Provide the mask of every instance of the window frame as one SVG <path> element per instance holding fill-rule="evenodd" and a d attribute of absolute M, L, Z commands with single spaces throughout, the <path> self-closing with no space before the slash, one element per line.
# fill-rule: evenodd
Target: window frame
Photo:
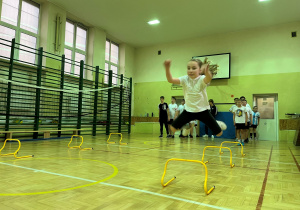
<path fill-rule="evenodd" d="M 87 59 L 88 43 L 88 27 L 87 27 L 80 23 L 69 19 L 67 17 L 66 22 L 66 23 L 68 22 L 72 24 L 73 24 L 74 28 L 73 45 L 73 47 L 71 47 L 65 44 L 65 39 L 64 42 L 64 50 L 67 49 L 71 51 L 71 71 L 70 73 L 65 71 L 65 74 L 74 76 L 78 77 L 78 75 L 75 75 L 75 62 L 72 61 L 75 61 L 75 57 L 76 53 L 78 53 L 84 55 L 85 57 L 84 63 L 86 64 Z M 80 49 L 76 48 L 76 41 L 77 31 L 77 27 L 79 27 L 85 30 L 86 30 L 86 44 L 85 51 L 84 51 Z M 84 70 L 84 78 L 86 78 L 86 73 Z M 66 27 L 65 29 L 65 35 L 66 33 Z M 76 63 L 76 65 L 79 65 L 79 63 Z M 65 50 L 64 53 L 65 55 Z"/>
<path fill-rule="evenodd" d="M 41 5 L 36 2 L 29 0 L 19 0 L 18 17 L 17 22 L 17 26 L 15 26 L 6 22 L 2 21 L 1 17 L 2 13 L 2 9 L 3 1 L 1 1 L 0 8 L 0 25 L 15 30 L 15 41 L 16 43 L 20 43 L 21 37 L 21 33 L 31 36 L 35 37 L 36 39 L 36 44 L 35 49 L 39 48 L 40 41 L 40 37 L 41 19 Z M 21 19 L 22 7 L 23 1 L 27 2 L 27 3 L 38 7 L 39 8 L 38 25 L 38 31 L 36 35 L 35 33 L 21 28 Z M 19 59 L 20 52 L 19 51 L 21 50 L 15 50 L 14 59 Z M 35 55 L 35 64 L 37 64 L 37 55 Z"/>
<path fill-rule="evenodd" d="M 110 45 L 109 50 L 109 60 L 106 60 L 106 57 L 105 60 L 105 64 L 108 64 L 108 70 L 111 70 L 111 66 L 113 66 L 117 67 L 117 75 L 119 75 L 120 69 L 120 47 L 118 43 L 114 42 L 107 38 L 106 41 L 108 41 Z M 118 64 L 111 62 L 111 45 L 113 44 L 117 46 L 118 46 Z M 108 75 L 105 75 L 104 79 L 104 83 L 107 84 L 108 84 Z M 119 84 L 119 80 L 117 77 L 117 81 L 115 85 L 118 85 Z M 105 45 L 106 47 L 106 43 L 105 41 Z M 105 52 L 106 54 L 106 50 L 105 48 Z M 107 77 L 107 81 L 105 81 L 106 79 Z"/>

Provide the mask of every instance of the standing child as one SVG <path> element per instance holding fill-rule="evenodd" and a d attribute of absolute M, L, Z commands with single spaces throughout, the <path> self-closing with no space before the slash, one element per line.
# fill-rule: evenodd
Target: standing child
<path fill-rule="evenodd" d="M 179 129 L 183 126 L 191 121 L 196 119 L 201 121 L 209 127 L 212 131 L 214 135 L 221 136 L 226 127 L 225 123 L 220 121 L 216 121 L 211 114 L 209 110 L 209 105 L 208 103 L 206 90 L 207 84 L 211 82 L 212 78 L 212 74 L 209 69 L 209 64 L 204 64 L 198 59 L 193 59 L 188 62 L 187 69 L 187 75 L 183 76 L 179 78 L 173 78 L 170 69 L 171 64 L 171 60 L 166 60 L 164 63 L 166 73 L 166 77 L 169 83 L 177 84 L 183 86 L 183 89 L 185 101 L 185 110 L 176 119 L 172 124 L 171 129 L 174 132 Z M 200 75 L 202 71 L 205 75 Z"/>
<path fill-rule="evenodd" d="M 246 108 L 241 105 L 241 101 L 239 98 L 237 101 L 237 107 L 234 108 L 233 118 L 234 126 L 236 126 L 238 136 L 237 137 L 239 142 L 244 146 L 245 132 L 247 124 L 248 118 L 247 111 L 246 113 Z"/>
<path fill-rule="evenodd" d="M 252 111 L 249 104 L 247 104 L 247 100 L 245 99 L 246 100 L 242 100 L 242 106 L 246 108 L 246 110 L 248 118 L 247 124 L 245 132 L 246 132 L 245 134 L 246 138 L 245 136 L 245 141 L 243 142 L 248 143 L 249 141 L 248 139 L 249 135 L 249 131 L 250 127 L 252 124 Z"/>
<path fill-rule="evenodd" d="M 167 133 L 167 137 L 171 137 L 169 135 L 169 131 L 167 121 L 168 123 L 168 115 L 169 109 L 167 103 L 164 102 L 164 96 L 161 96 L 160 99 L 161 102 L 158 107 L 159 109 L 159 117 L 160 127 L 160 131 L 161 135 L 159 136 L 160 138 L 163 137 L 163 125 L 165 125 L 166 133 Z"/>
<path fill-rule="evenodd" d="M 236 106 L 238 98 L 234 98 L 234 102 L 235 104 L 231 106 L 232 107 L 228 110 L 232 113 L 235 113 L 233 111 L 235 107 L 236 109 L 237 105 Z M 238 135 L 237 130 L 235 126 L 235 139 L 237 142 L 238 139 L 238 137 L 239 133 Z"/>
<path fill-rule="evenodd" d="M 257 140 L 256 134 L 256 130 L 259 125 L 260 119 L 260 113 L 258 112 L 258 108 L 259 107 L 255 106 L 254 105 L 252 114 L 253 118 L 253 122 L 251 127 L 250 128 L 250 140 L 252 140 L 252 133 L 254 133 L 254 139 Z"/>
<path fill-rule="evenodd" d="M 179 116 L 184 110 L 185 108 L 185 101 L 186 100 L 182 99 L 181 103 L 178 107 Z M 179 136 L 179 137 L 183 137 L 182 133 L 182 129 L 181 128 L 181 132 Z"/>
<path fill-rule="evenodd" d="M 233 110 L 236 106 L 238 98 L 234 98 L 234 102 L 235 104 L 231 106 L 232 107 L 228 110 L 232 113 L 233 113 Z"/>
<path fill-rule="evenodd" d="M 176 103 L 176 98 L 174 97 L 172 97 L 171 102 L 171 104 L 169 104 L 169 123 L 168 121 L 169 126 L 170 134 L 173 139 L 174 137 L 175 132 L 170 129 L 170 127 L 173 122 L 177 116 L 178 115 L 177 110 L 178 112 L 178 107 Z"/>
<path fill-rule="evenodd" d="M 246 101 L 247 103 L 247 101 L 245 97 L 243 96 L 240 97 L 241 101 L 242 101 L 246 100 Z M 247 107 L 251 109 L 251 106 L 250 105 L 246 103 L 246 108 Z"/>
<path fill-rule="evenodd" d="M 217 112 L 218 114 L 217 108 L 214 103 L 213 99 L 210 99 L 209 102 L 210 107 L 210 111 L 213 117 L 216 118 Z M 205 124 L 205 135 L 202 136 L 207 138 L 208 136 L 208 128 Z M 211 138 L 214 139 L 214 135 L 211 135 Z"/>

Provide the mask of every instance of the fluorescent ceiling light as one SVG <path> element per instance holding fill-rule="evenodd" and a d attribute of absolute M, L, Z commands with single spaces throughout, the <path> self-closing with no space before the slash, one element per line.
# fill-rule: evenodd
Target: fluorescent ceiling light
<path fill-rule="evenodd" d="M 151 21 L 150 21 L 147 23 L 151 25 L 160 23 L 160 21 L 158 20 L 153 20 Z"/>
<path fill-rule="evenodd" d="M 259 0 L 259 2 L 263 2 L 268 1 L 270 0 Z"/>

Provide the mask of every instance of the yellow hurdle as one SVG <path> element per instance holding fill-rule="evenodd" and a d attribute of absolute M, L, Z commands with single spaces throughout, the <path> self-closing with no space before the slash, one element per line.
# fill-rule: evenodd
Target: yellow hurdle
<path fill-rule="evenodd" d="M 2 156 L 4 156 L 15 155 L 13 156 L 17 159 L 25 158 L 34 157 L 34 155 L 23 156 L 21 157 L 17 157 L 16 154 L 18 154 L 19 149 L 20 151 L 21 146 L 21 142 L 17 139 L 6 139 L 4 142 L 4 144 L 2 148 L 0 150 L 0 155 Z M 5 147 L 7 141 L 17 141 L 19 144 L 19 146 L 17 150 L 13 153 L 5 154 L 1 154 L 1 152 Z"/>
<path fill-rule="evenodd" d="M 110 139 L 112 134 L 116 135 L 120 135 L 121 137 L 119 143 L 121 145 L 126 145 L 129 143 L 124 143 L 120 142 L 122 141 L 122 134 L 120 133 L 110 133 L 109 137 L 107 141 L 108 144 L 114 144 L 117 142 L 109 142 Z"/>
<path fill-rule="evenodd" d="M 223 143 L 229 143 L 236 144 L 240 144 L 241 148 L 241 154 L 244 158 L 245 154 L 243 152 L 243 145 L 238 142 L 227 141 L 223 141 L 220 146 L 221 147 L 222 147 Z M 224 153 L 220 151 L 222 150 L 221 149 L 220 147 L 219 153 L 220 155 Z"/>
<path fill-rule="evenodd" d="M 222 149 L 220 148 L 227 149 L 230 151 L 230 165 L 232 168 L 236 165 L 232 164 L 232 150 L 231 152 L 230 148 L 226 147 L 216 146 L 206 146 L 203 151 L 202 161 L 204 164 L 208 163 L 208 161 L 204 162 L 204 157 L 206 148 L 218 148 Z"/>
<path fill-rule="evenodd" d="M 168 163 L 171 161 L 179 161 L 190 162 L 194 162 L 199 163 L 203 165 L 205 169 L 205 173 L 204 190 L 207 195 L 209 195 L 215 188 L 215 186 L 213 186 L 208 192 L 207 187 L 207 175 L 208 177 L 207 167 L 202 161 L 196 160 L 180 159 L 174 158 L 169 159 L 167 162 L 166 162 L 163 175 L 161 179 L 161 183 L 163 187 L 165 187 L 177 177 L 174 177 L 166 183 L 164 185 L 164 179 L 166 172 Z"/>
<path fill-rule="evenodd" d="M 68 145 L 68 148 L 77 148 L 81 150 L 93 150 L 93 148 L 81 148 L 81 147 L 83 143 L 83 137 L 79 135 L 72 135 L 71 139 Z M 81 138 L 81 142 L 79 146 L 74 146 L 70 147 L 70 145 L 73 139 L 73 137 L 80 137 Z"/>

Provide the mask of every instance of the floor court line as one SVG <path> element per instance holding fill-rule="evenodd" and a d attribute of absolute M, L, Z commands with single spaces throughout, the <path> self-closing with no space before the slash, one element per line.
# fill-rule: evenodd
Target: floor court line
<path fill-rule="evenodd" d="M 298 169 L 299 173 L 300 172 L 300 168 L 299 164 L 292 151 L 290 148 L 289 146 L 289 148 L 290 152 Z"/>
<path fill-rule="evenodd" d="M 162 150 L 154 148 L 145 148 L 129 146 L 128 147 L 127 145 L 123 147 L 135 148 L 133 149 L 150 150 L 155 150 L 165 152 L 170 152 L 174 153 L 187 154 L 198 155 L 202 156 L 202 154 L 198 153 L 182 152 L 178 151 L 166 150 Z M 294 163 L 289 163 L 277 161 L 271 161 L 271 163 L 285 164 L 288 165 L 294 165 Z M 257 159 L 246 158 L 246 160 L 250 160 L 264 162 L 268 162 L 267 160 L 263 160 Z M 86 142 L 85 144 L 95 145 L 107 145 L 109 144 L 95 143 Z M 227 158 L 231 158 L 229 157 L 217 155 L 212 155 L 206 154 L 206 156 L 220 157 Z M 233 157 L 238 159 L 245 160 L 244 158 L 238 157 L 238 156 L 234 154 Z M 116 145 L 110 144 L 109 146 L 119 147 L 121 145 Z M 62 141 L 60 140 L 55 140 L 58 141 Z M 93 149 L 97 150 L 96 148 Z"/>
<path fill-rule="evenodd" d="M 72 176 L 61 174 L 56 173 L 43 170 L 36 169 L 32 168 L 26 167 L 15 165 L 10 164 L 6 163 L 0 162 L 0 164 L 4 165 L 11 166 L 24 169 L 29 170 L 36 172 L 38 172 L 54 175 L 64 177 L 76 179 L 90 182 L 95 182 L 97 181 L 81 178 Z"/>
<path fill-rule="evenodd" d="M 164 152 L 168 152 L 184 154 L 191 154 L 198 155 L 202 156 L 202 152 L 201 154 L 197 153 L 184 152 L 176 151 L 166 150 L 154 149 L 156 148 L 151 149 L 147 149 L 139 147 L 123 146 L 125 147 L 134 148 L 144 150 L 155 150 Z M 294 163 L 288 163 L 277 161 L 271 161 L 271 163 L 285 164 L 288 165 L 294 165 Z M 250 160 L 264 162 L 268 162 L 268 160 L 253 159 L 247 158 L 246 159 L 246 160 Z M 231 158 L 229 157 L 217 155 L 210 155 L 206 154 L 206 156 L 213 156 L 218 157 Z M 84 144 L 86 144 L 106 145 L 108 144 L 95 143 L 92 143 L 88 142 Z M 244 160 L 244 158 L 238 157 L 234 155 L 233 156 L 233 157 L 239 159 Z M 108 146 L 113 146 L 117 147 L 121 145 L 112 145 L 112 144 Z M 94 149 L 96 149 L 95 147 Z"/>
<path fill-rule="evenodd" d="M 156 196 L 167 198 L 174 200 L 181 201 L 197 205 L 202 206 L 209 207 L 214 209 L 225 210 L 230 210 L 230 209 L 212 205 L 199 202 L 182 198 L 162 194 L 149 191 L 135 188 L 119 185 L 102 182 L 98 184 L 100 184 L 113 187 L 139 192 Z M 36 172 L 38 172 L 50 174 L 74 179 L 81 180 L 89 182 L 96 182 L 98 181 L 83 178 L 67 175 L 42 170 L 26 167 L 16 165 L 0 162 L 0 164 L 10 166 L 24 169 Z"/>
<path fill-rule="evenodd" d="M 260 210 L 262 207 L 265 191 L 266 186 L 267 182 L 268 176 L 270 165 L 272 154 L 273 149 L 273 145 L 272 145 L 269 157 L 269 159 L 267 167 L 265 174 L 265 176 L 261 190 L 261 191 L 258 201 L 256 208 L 256 210 Z"/>

